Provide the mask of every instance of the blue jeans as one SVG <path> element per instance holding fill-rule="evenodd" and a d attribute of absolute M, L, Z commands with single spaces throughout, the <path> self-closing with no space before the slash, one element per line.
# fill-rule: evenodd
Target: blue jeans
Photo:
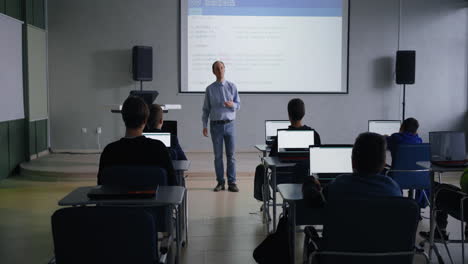
<path fill-rule="evenodd" d="M 216 174 L 217 182 L 223 184 L 225 183 L 224 175 L 223 152 L 223 140 L 226 148 L 227 166 L 227 175 L 228 183 L 236 183 L 235 152 L 235 128 L 234 121 L 226 124 L 216 124 L 210 123 L 210 131 L 213 144 L 214 156 L 215 156 L 214 163 Z"/>

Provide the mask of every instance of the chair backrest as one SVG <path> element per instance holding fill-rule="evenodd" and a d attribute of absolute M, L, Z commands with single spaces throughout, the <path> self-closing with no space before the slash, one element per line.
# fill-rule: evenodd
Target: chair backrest
<path fill-rule="evenodd" d="M 380 253 L 413 251 L 415 244 L 415 239 L 419 218 L 419 207 L 415 201 L 407 198 L 397 197 L 390 197 L 386 198 L 377 198 L 370 200 L 358 200 L 334 201 L 327 204 L 323 236 L 324 239 L 321 251 L 349 252 L 360 253 Z M 371 257 L 350 257 L 320 256 L 320 263 L 412 263 L 413 256 Z"/>
<path fill-rule="evenodd" d="M 155 264 L 158 258 L 157 243 L 157 234 L 155 226 L 155 221 L 152 215 L 140 208 L 104 207 L 76 207 L 60 209 L 52 215 L 52 230 L 54 243 L 56 264 L 108 263 L 119 264 L 137 263 L 142 264 Z"/>
<path fill-rule="evenodd" d="M 399 184 L 401 189 L 430 189 L 430 171 L 416 172 L 398 172 L 398 170 L 410 171 L 411 170 L 420 170 L 425 169 L 415 164 L 419 161 L 430 161 L 431 157 L 430 144 L 426 143 L 420 144 L 403 144 L 397 145 L 392 160 L 392 165 L 390 174 L 388 175 L 391 177 Z M 396 169 L 395 173 L 391 171 Z"/>
<path fill-rule="evenodd" d="M 160 185 L 164 186 L 168 185 L 168 181 L 167 174 L 166 170 L 157 166 L 138 166 L 115 166 L 104 168 L 102 172 L 101 184 L 104 185 L 131 186 L 137 187 L 140 186 L 155 186 Z"/>

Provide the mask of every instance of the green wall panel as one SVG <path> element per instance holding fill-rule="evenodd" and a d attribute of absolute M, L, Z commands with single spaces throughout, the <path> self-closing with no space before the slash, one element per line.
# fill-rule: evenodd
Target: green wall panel
<path fill-rule="evenodd" d="M 29 154 L 30 156 L 37 153 L 36 148 L 36 123 L 34 120 L 33 122 L 29 122 Z"/>
<path fill-rule="evenodd" d="M 9 171 L 11 172 L 22 162 L 26 160 L 25 147 L 25 123 L 24 119 L 19 120 L 9 121 Z"/>
<path fill-rule="evenodd" d="M 43 0 L 33 0 L 33 25 L 40 28 L 45 29 L 45 1 Z"/>
<path fill-rule="evenodd" d="M 5 0 L 0 0 L 0 13 L 5 13 Z"/>
<path fill-rule="evenodd" d="M 13 17 L 17 19 L 22 20 L 21 14 L 22 4 L 21 6 L 22 1 L 20 0 L 5 0 L 6 2 L 5 9 L 5 13 L 9 16 Z"/>
<path fill-rule="evenodd" d="M 47 127 L 47 120 L 38 120 L 40 121 L 36 121 L 36 133 L 37 147 L 37 151 L 38 153 L 44 151 L 48 149 L 48 145 Z"/>
<path fill-rule="evenodd" d="M 0 125 L 0 179 L 5 178 L 9 175 L 9 160 L 8 139 L 8 122 L 1 122 Z"/>
<path fill-rule="evenodd" d="M 32 24 L 34 23 L 33 6 L 33 0 L 26 0 L 26 21 L 28 24 Z"/>

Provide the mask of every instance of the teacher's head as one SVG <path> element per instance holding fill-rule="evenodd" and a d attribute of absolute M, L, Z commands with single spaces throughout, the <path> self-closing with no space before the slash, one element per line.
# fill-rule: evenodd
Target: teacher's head
<path fill-rule="evenodd" d="M 224 80 L 225 66 L 223 62 L 221 61 L 215 61 L 212 65 L 212 69 L 213 73 L 216 77 L 217 81 L 222 81 Z"/>

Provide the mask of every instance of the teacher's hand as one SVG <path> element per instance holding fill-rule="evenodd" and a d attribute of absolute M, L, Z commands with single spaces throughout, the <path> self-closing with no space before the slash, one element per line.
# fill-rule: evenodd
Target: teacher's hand
<path fill-rule="evenodd" d="M 234 107 L 234 105 L 233 101 L 228 101 L 224 102 L 225 107 L 229 107 L 230 108 Z"/>
<path fill-rule="evenodd" d="M 202 132 L 205 137 L 208 137 L 208 129 L 207 128 L 203 128 L 203 132 Z"/>

